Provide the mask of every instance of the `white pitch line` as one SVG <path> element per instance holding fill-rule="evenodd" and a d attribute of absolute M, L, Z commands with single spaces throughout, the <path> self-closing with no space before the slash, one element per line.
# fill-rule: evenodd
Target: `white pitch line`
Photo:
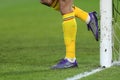
<path fill-rule="evenodd" d="M 84 77 L 86 77 L 93 74 L 103 70 L 106 68 L 100 68 L 102 67 L 95 69 L 93 69 L 93 70 L 82 73 L 76 75 L 72 77 L 65 79 L 66 80 L 76 80 L 80 79 Z"/>

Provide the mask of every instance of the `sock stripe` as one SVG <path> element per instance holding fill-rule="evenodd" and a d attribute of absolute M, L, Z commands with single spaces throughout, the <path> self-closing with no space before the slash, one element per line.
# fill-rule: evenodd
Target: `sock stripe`
<path fill-rule="evenodd" d="M 75 16 L 69 16 L 71 17 L 64 18 L 63 21 L 67 21 L 75 18 Z"/>
<path fill-rule="evenodd" d="M 58 0 L 54 0 L 54 1 L 51 6 L 54 8 L 57 6 L 58 2 Z"/>

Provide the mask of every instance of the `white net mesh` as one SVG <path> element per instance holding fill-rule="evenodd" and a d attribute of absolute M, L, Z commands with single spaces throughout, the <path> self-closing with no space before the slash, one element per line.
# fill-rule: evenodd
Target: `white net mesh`
<path fill-rule="evenodd" d="M 114 64 L 118 64 L 118 62 L 120 66 L 120 0 L 113 0 L 113 58 Z"/>

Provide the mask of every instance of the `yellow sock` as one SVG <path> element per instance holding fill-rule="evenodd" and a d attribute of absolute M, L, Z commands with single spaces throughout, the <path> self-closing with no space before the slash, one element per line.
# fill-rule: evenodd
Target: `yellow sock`
<path fill-rule="evenodd" d="M 64 36 L 64 40 L 66 48 L 66 58 L 75 58 L 75 46 L 76 36 L 77 28 L 77 24 L 75 18 L 74 12 L 70 13 L 63 15 L 63 21 L 64 19 L 63 24 L 63 28 Z"/>
<path fill-rule="evenodd" d="M 90 19 L 89 14 L 86 12 L 75 6 L 72 8 L 74 8 L 75 16 L 79 18 L 85 22 L 88 23 Z"/>

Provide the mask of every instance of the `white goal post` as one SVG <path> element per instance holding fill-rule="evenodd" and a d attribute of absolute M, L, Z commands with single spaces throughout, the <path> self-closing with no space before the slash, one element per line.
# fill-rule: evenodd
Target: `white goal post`
<path fill-rule="evenodd" d="M 101 16 L 100 21 L 100 63 L 101 67 L 107 67 L 105 68 L 110 67 L 112 66 L 112 0 L 100 0 L 100 18 Z"/>

